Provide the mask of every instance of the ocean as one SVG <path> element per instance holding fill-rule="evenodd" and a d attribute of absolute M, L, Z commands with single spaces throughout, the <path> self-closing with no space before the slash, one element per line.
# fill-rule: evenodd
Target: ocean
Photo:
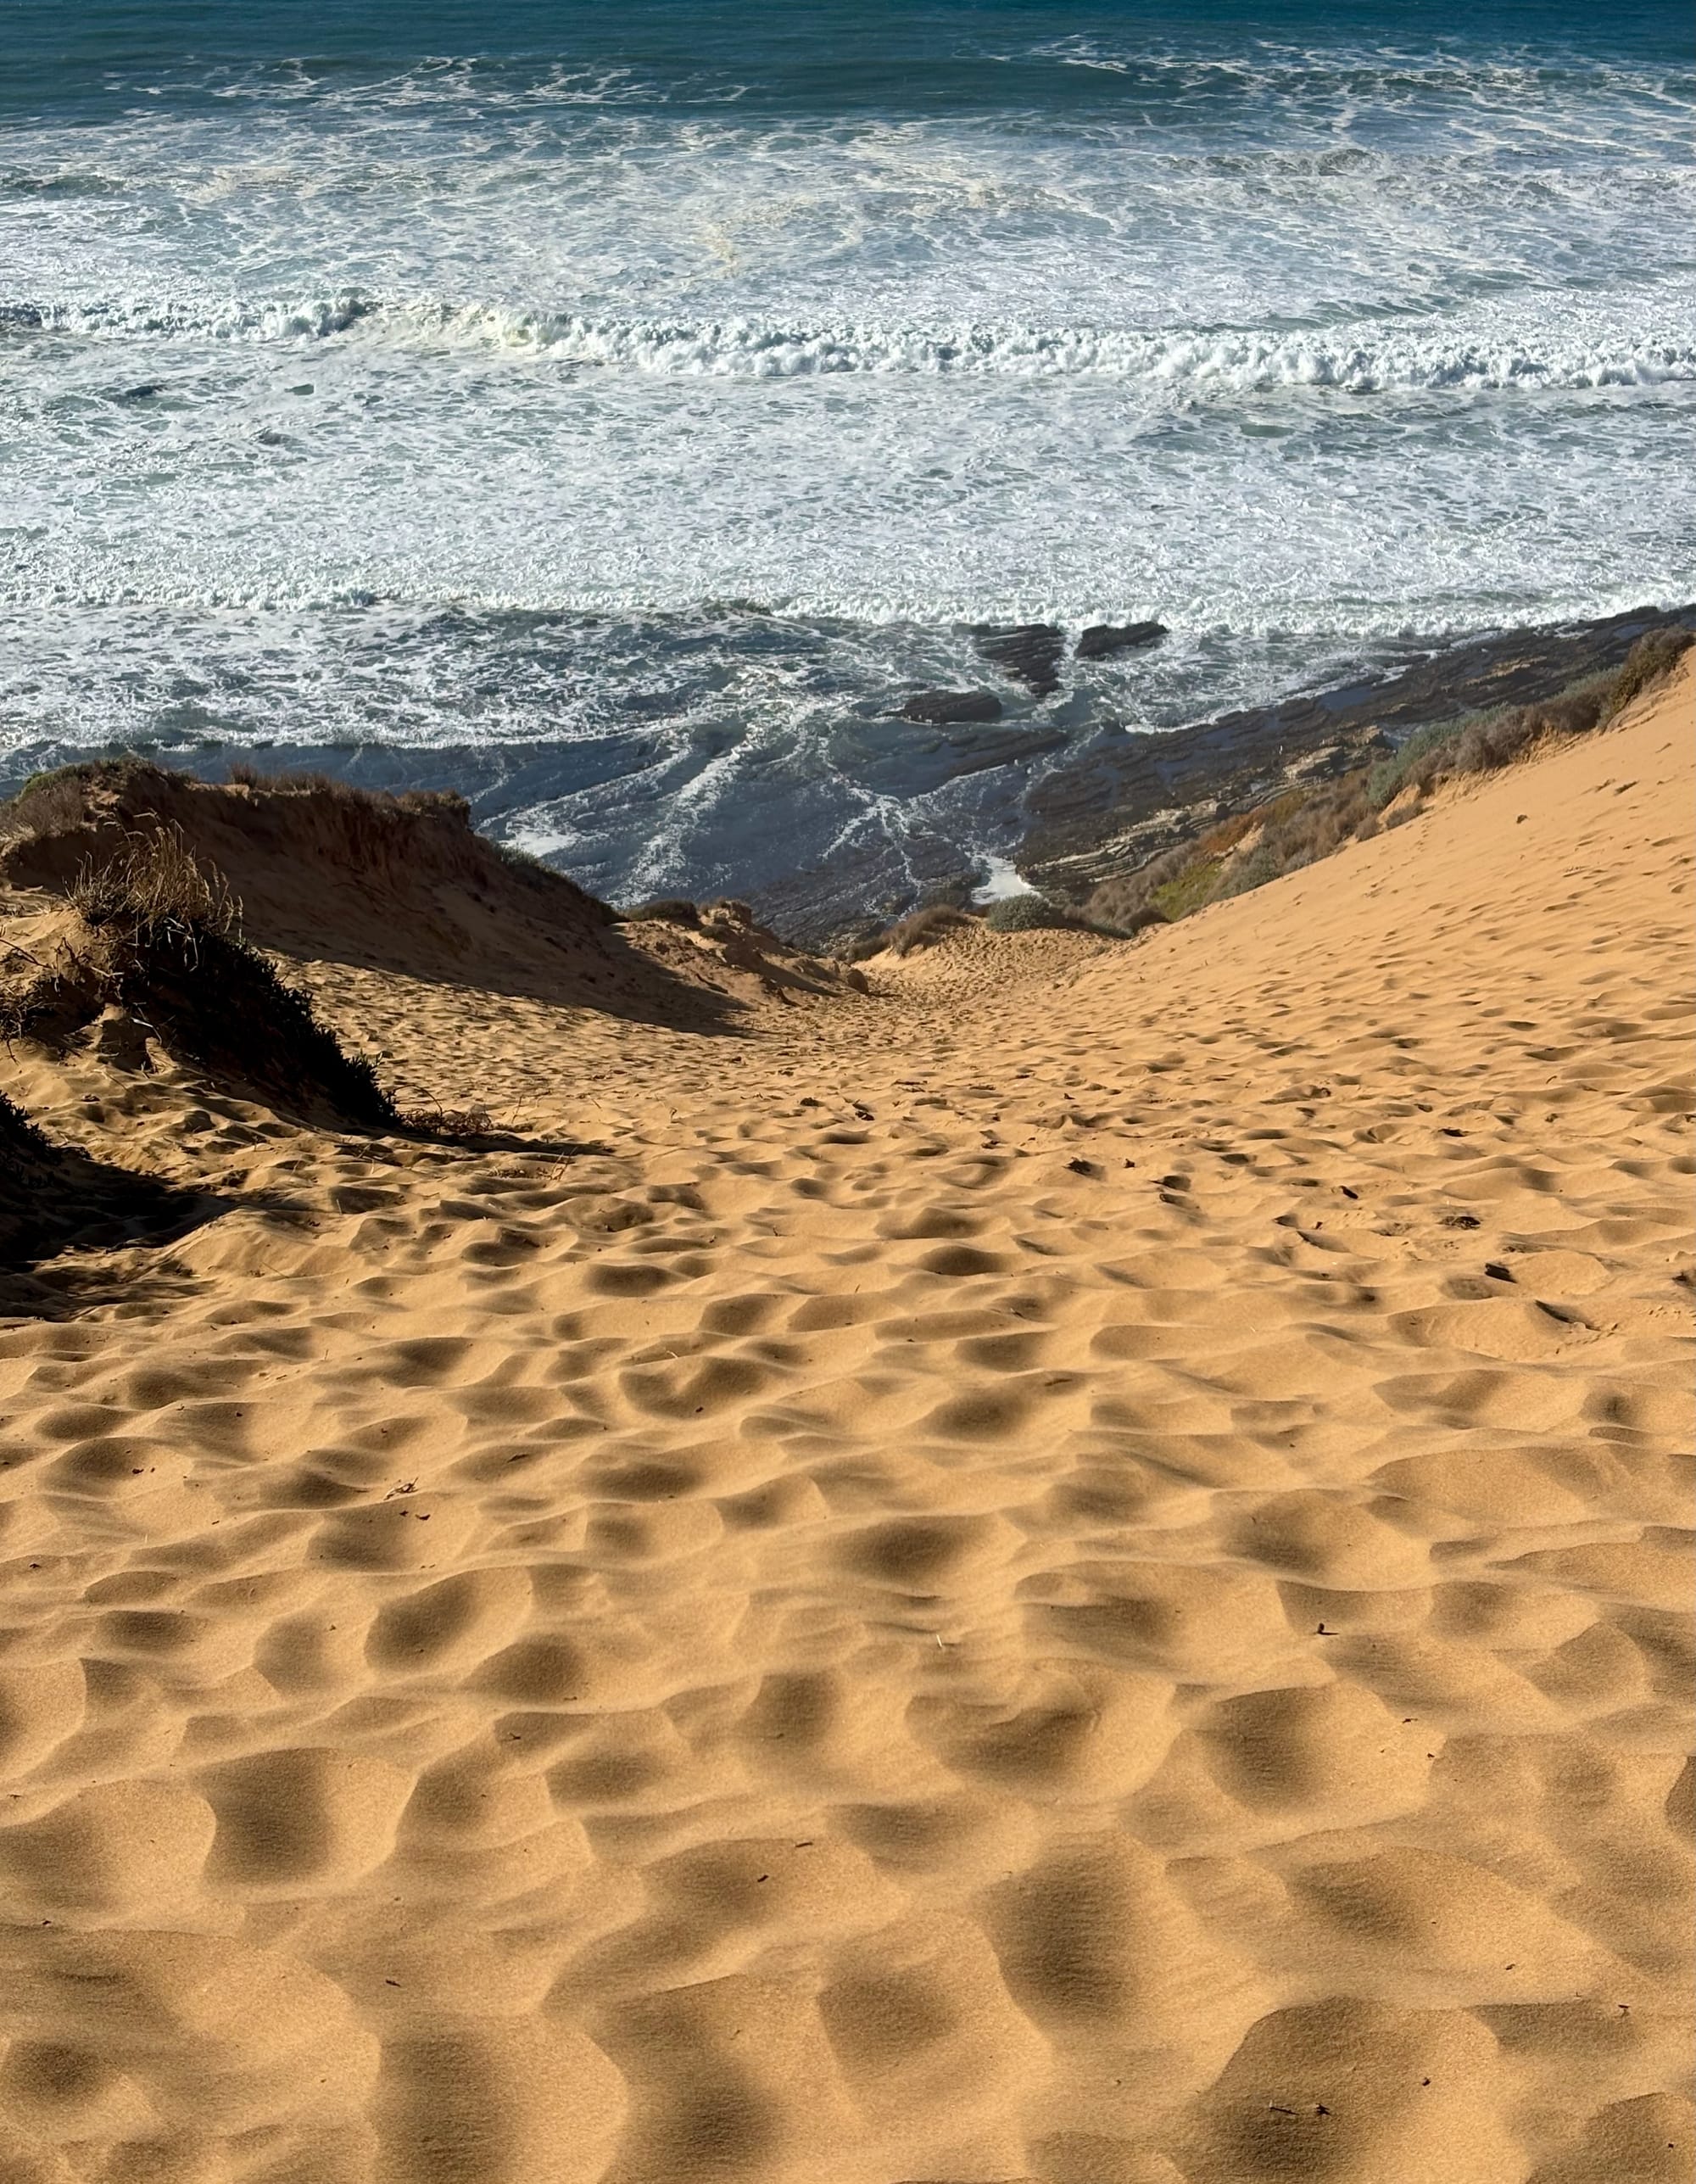
<path fill-rule="evenodd" d="M 1690 132 L 1696 61 L 1684 6 L 962 4 L 415 4 L 9 0 L 0 68 L 0 787 L 77 752 L 138 747 L 214 775 L 241 752 L 388 784 L 460 786 L 484 826 L 615 898 L 759 891 L 834 860 L 858 860 L 870 901 L 893 906 L 950 871 L 999 884 L 1032 780 L 1095 738 L 1166 727 L 1411 658 L 1459 634 L 1676 602 L 1696 591 L 1696 177 Z M 985 625 L 1161 622 L 1159 644 L 1064 667 L 1057 690 L 1034 692 L 982 656 Z M 898 717 L 912 691 L 990 690 L 1002 719 L 940 730 Z"/>

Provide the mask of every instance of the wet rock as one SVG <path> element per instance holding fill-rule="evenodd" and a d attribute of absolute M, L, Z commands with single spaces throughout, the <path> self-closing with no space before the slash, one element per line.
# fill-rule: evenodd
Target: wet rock
<path fill-rule="evenodd" d="M 1002 709 L 1000 701 L 992 692 L 933 690 L 914 693 L 900 707 L 900 717 L 909 721 L 934 725 L 998 721 Z"/>
<path fill-rule="evenodd" d="M 1036 695 L 1044 697 L 1060 687 L 1059 665 L 1064 651 L 1063 633 L 1050 623 L 1008 626 L 978 626 L 973 631 L 978 651 L 1009 677 L 1023 683 Z"/>
<path fill-rule="evenodd" d="M 1028 826 L 1016 853 L 1020 874 L 1045 891 L 1080 900 L 1101 882 L 1130 871 L 1219 810 L 1242 809 L 1296 777 L 1341 771 L 1431 721 L 1549 698 L 1587 675 L 1618 667 L 1638 637 L 1688 619 L 1696 608 L 1642 608 L 1595 622 L 1514 630 L 1443 647 L 1420 663 L 1169 731 L 1104 734 L 1035 780 L 1024 802 Z"/>
<path fill-rule="evenodd" d="M 1166 626 L 1151 619 L 1126 625 L 1095 625 L 1082 631 L 1076 649 L 1077 658 L 1086 660 L 1107 657 L 1123 651 L 1151 645 L 1167 634 Z"/>
<path fill-rule="evenodd" d="M 964 910 L 972 903 L 979 882 L 979 874 L 974 871 L 962 871 L 946 875 L 927 885 L 921 892 L 917 907 L 921 909 L 935 907 Z"/>

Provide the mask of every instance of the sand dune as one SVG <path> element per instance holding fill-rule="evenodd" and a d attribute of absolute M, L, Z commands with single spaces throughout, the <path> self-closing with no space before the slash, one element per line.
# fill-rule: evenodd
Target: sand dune
<path fill-rule="evenodd" d="M 735 1021 L 671 1025 L 328 955 L 300 966 L 323 1008 L 421 1094 L 489 1106 L 528 1146 L 499 1152 L 310 1131 L 156 1064 L 18 1046 L 3 1081 L 58 1142 L 219 1201 L 187 1234 L 70 1261 L 0 1328 L 0 2176 L 9 2184 L 1680 2184 L 1688 2175 L 1688 1514 L 1675 1458 L 1688 1437 L 1688 851 L 1692 684 L 1688 669 L 1615 729 L 1482 783 L 1370 843 L 1132 946 L 1068 934 L 966 936 L 796 1008 L 752 981 Z"/>
<path fill-rule="evenodd" d="M 471 830 L 468 806 L 451 795 L 381 798 L 349 792 L 321 775 L 252 776 L 216 786 L 132 760 L 68 768 L 22 793 L 0 838 L 0 884 L 56 903 L 75 891 L 79 876 L 163 829 L 221 880 L 249 941 L 290 960 L 352 967 L 435 987 L 516 996 L 702 1032 L 734 1027 L 749 1000 L 806 998 L 862 984 L 849 967 L 797 953 L 756 924 L 745 905 L 722 902 L 680 924 L 668 919 L 616 924 L 610 908 L 536 860 L 502 851 Z"/>

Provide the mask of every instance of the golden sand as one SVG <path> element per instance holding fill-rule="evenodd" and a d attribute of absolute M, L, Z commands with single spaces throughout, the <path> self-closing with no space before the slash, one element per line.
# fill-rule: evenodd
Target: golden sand
<path fill-rule="evenodd" d="M 382 1048 L 414 1092 L 492 1107 L 522 1142 L 497 1152 L 310 1133 L 179 1079 L 18 1049 L 0 1077 L 56 1137 L 239 1201 L 170 1248 L 87 1260 L 64 1314 L 1 1324 L 0 2175 L 5 2184 L 1685 2184 L 1693 2145 L 1679 2080 L 1689 2029 L 1688 1507 L 1673 1461 L 1688 1436 L 1688 870 L 1693 682 L 1685 674 L 1611 730 L 1449 797 L 1409 824 L 1136 944 L 979 934 L 870 970 L 874 992 L 750 1003 L 739 1030 L 711 1034 L 324 962 L 303 968 L 330 1016 Z"/>

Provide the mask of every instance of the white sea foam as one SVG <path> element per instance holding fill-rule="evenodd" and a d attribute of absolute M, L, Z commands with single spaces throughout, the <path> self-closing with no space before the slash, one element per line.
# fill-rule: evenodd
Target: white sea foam
<path fill-rule="evenodd" d="M 433 344 L 530 352 L 562 365 L 686 377 L 767 379 L 857 375 L 1103 378 L 1204 399 L 1304 388 L 1354 393 L 1648 387 L 1696 378 L 1696 333 L 1658 308 L 1658 296 L 1625 293 L 1610 307 L 1541 308 L 1544 324 L 1517 335 L 1505 310 L 1463 312 L 1458 323 L 1420 329 L 1361 322 L 1309 330 L 1247 329 L 1146 332 L 1097 328 L 964 324 L 941 329 L 853 322 L 824 327 L 785 326 L 747 317 L 696 321 L 602 319 L 492 305 L 382 300 L 352 291 L 324 298 L 215 304 L 131 298 L 47 304 L 0 301 L 0 328 L 110 338 L 141 335 L 225 341 L 321 343 L 355 331 L 361 341 L 411 348 Z"/>
<path fill-rule="evenodd" d="M 1010 859 L 989 851 L 982 857 L 982 880 L 974 892 L 973 901 L 982 907 L 1037 891 L 1018 873 Z"/>
<path fill-rule="evenodd" d="M 1164 65 L 1128 119 L 774 118 L 725 108 L 642 108 L 628 84 L 516 81 L 466 68 L 415 70 L 400 82 L 325 87 L 275 78 L 228 87 L 229 103 L 123 116 L 67 131 L 19 125 L 0 133 L 0 265 L 10 297 L 47 307 L 134 295 L 162 319 L 328 308 L 349 292 L 400 302 L 418 297 L 590 326 L 716 325 L 742 318 L 781 330 L 998 326 L 1141 330 L 1337 322 L 1381 313 L 1439 314 L 1483 295 L 1601 293 L 1624 276 L 1689 294 L 1684 235 L 1696 221 L 1685 102 L 1654 71 L 1412 68 L 1403 61 L 1314 69 L 1298 56 L 1283 66 Z"/>
<path fill-rule="evenodd" d="M 1696 475 L 1681 454 L 1696 411 L 1696 175 L 1688 148 L 1688 90 L 1665 70 L 1393 53 L 1176 59 L 1094 42 L 1052 47 L 1071 87 L 1126 102 L 1085 114 L 777 115 L 726 81 L 671 98 L 617 70 L 424 64 L 372 81 L 267 66 L 64 129 L 20 120 L 0 137 L 0 742 L 159 733 L 416 743 L 644 744 L 613 785 L 548 793 L 559 840 L 633 844 L 656 872 L 684 821 L 733 880 L 736 810 L 759 771 L 724 751 L 773 752 L 831 808 L 817 843 L 900 832 L 910 795 L 829 739 L 900 688 L 985 674 L 957 622 L 1162 618 L 1169 644 L 1091 673 L 1099 701 L 1154 726 L 1264 696 L 1345 655 L 1482 625 L 1598 613 L 1696 592 Z M 714 619 L 707 602 L 750 599 L 784 617 Z M 1062 695 L 1043 717 L 1085 731 L 1088 707 Z"/>

